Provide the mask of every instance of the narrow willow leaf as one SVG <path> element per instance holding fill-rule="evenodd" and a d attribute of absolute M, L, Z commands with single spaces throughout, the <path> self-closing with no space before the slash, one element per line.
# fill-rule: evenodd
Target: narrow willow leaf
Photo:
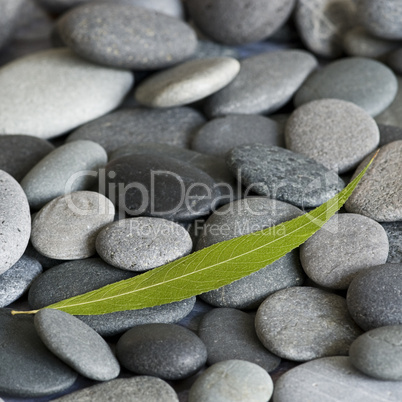
<path fill-rule="evenodd" d="M 168 264 L 132 278 L 112 284 L 91 292 L 70 298 L 46 307 L 61 310 L 76 315 L 87 315 L 102 314 L 125 310 L 140 309 L 182 300 L 220 287 L 242 278 L 272 263 L 299 246 L 322 227 L 343 205 L 351 194 L 372 162 L 343 190 L 324 204 L 310 212 L 279 225 L 213 245 Z"/>

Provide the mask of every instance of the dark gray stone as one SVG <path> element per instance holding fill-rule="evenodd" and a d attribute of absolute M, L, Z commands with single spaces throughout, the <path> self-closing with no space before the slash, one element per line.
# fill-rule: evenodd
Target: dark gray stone
<path fill-rule="evenodd" d="M 381 223 L 381 225 L 384 229 L 388 238 L 389 244 L 389 250 L 388 257 L 386 263 L 402 263 L 402 223 L 400 220 L 399 222 L 395 222 Z"/>
<path fill-rule="evenodd" d="M 33 247 L 31 242 L 29 242 L 24 254 L 28 257 L 32 258 L 39 262 L 43 269 L 46 270 L 60 264 L 66 261 L 61 260 L 53 259 L 52 259 L 43 255 L 40 253 Z"/>
<path fill-rule="evenodd" d="M 36 0 L 41 7 L 53 14 L 61 14 L 65 12 L 74 7 L 76 7 L 93 0 Z"/>
<path fill-rule="evenodd" d="M 402 127 L 399 127 L 390 125 L 378 124 L 378 126 L 380 133 L 380 138 L 379 147 L 381 147 L 392 142 L 402 140 Z"/>
<path fill-rule="evenodd" d="M 375 120 L 380 124 L 393 125 L 393 126 L 402 127 L 402 115 L 400 111 L 402 107 L 402 77 L 397 75 L 398 90 L 395 98 L 388 108 L 383 111 L 380 115 L 376 116 Z"/>
<path fill-rule="evenodd" d="M 400 42 L 397 42 L 399 46 L 400 47 L 396 50 L 390 53 L 386 56 L 385 60 L 389 67 L 397 74 L 401 75 L 402 73 L 402 47 Z"/>
<path fill-rule="evenodd" d="M 17 25 L 20 10 L 24 4 L 24 0 L 0 0 L 0 7 L 1 11 L 0 20 L 0 49 L 7 43 L 15 29 Z"/>
<path fill-rule="evenodd" d="M 246 192 L 252 192 L 290 203 L 300 207 L 315 207 L 327 201 L 344 188 L 344 183 L 335 172 L 328 169 L 319 163 L 307 157 L 279 147 L 254 144 L 240 146 L 233 149 L 227 154 L 226 159 L 229 168 L 235 176 L 239 178 L 242 184 L 247 187 Z"/>

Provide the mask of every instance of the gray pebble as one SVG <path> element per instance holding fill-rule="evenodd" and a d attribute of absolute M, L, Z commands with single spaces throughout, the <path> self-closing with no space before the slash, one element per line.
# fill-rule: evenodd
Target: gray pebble
<path fill-rule="evenodd" d="M 294 287 L 287 289 L 281 290 L 270 296 L 262 303 L 257 312 L 255 323 L 258 337 L 267 349 L 280 357 L 296 361 L 306 361 L 326 356 L 347 355 L 351 343 L 360 335 L 361 331 L 351 318 L 348 312 L 345 299 L 340 296 L 312 287 Z"/>
<path fill-rule="evenodd" d="M 20 11 L 24 4 L 24 0 L 0 0 L 0 7 L 1 11 L 0 20 L 0 48 L 2 48 L 8 41 L 11 37 L 16 27 Z"/>
<path fill-rule="evenodd" d="M 389 252 L 388 257 L 386 262 L 391 263 L 402 263 L 402 240 L 401 242 L 402 234 L 402 223 L 401 221 L 395 222 L 381 223 L 381 225 L 384 229 L 388 238 L 389 244 Z"/>
<path fill-rule="evenodd" d="M 209 98 L 205 104 L 206 113 L 212 117 L 234 114 L 252 114 L 273 113 L 287 103 L 308 76 L 317 66 L 316 58 L 307 52 L 299 50 L 286 50 L 284 51 L 268 52 L 242 60 L 240 73 L 229 85 Z"/>
<path fill-rule="evenodd" d="M 402 77 L 397 75 L 398 89 L 395 99 L 388 108 L 383 111 L 380 115 L 376 116 L 375 120 L 380 124 L 384 124 L 391 125 L 399 127 L 402 127 L 402 115 L 400 111 L 402 107 Z"/>
<path fill-rule="evenodd" d="M 354 103 L 367 111 L 370 115 L 374 116 L 378 115 L 386 109 L 393 101 L 397 93 L 398 83 L 394 74 L 388 67 L 381 63 L 372 59 L 357 57 L 350 57 L 341 59 L 331 63 L 313 74 L 307 79 L 295 95 L 294 101 L 296 106 L 315 100 L 329 98 L 336 98 Z"/>
<path fill-rule="evenodd" d="M 386 56 L 385 60 L 388 66 L 397 74 L 401 75 L 402 73 L 402 43 L 397 41 L 398 49 L 390 53 Z"/>
<path fill-rule="evenodd" d="M 378 124 L 378 126 L 380 133 L 380 138 L 379 147 L 381 147 L 389 143 L 396 141 L 402 140 L 402 127 L 392 126 L 393 125 Z"/>

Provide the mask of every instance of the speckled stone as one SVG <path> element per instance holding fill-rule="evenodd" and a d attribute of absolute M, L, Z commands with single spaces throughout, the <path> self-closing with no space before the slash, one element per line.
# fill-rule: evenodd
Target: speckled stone
<path fill-rule="evenodd" d="M 383 111 L 380 115 L 376 116 L 375 120 L 380 124 L 384 124 L 391 125 L 399 127 L 402 127 L 402 115 L 400 111 L 402 107 L 402 77 L 398 76 L 397 75 L 398 89 L 396 96 L 394 100 L 388 108 Z"/>
<path fill-rule="evenodd" d="M 196 151 L 207 154 L 222 157 L 231 149 L 240 145 L 255 143 L 260 143 L 266 145 L 274 145 L 284 147 L 285 145 L 284 136 L 279 124 L 267 117 L 256 115 L 233 115 L 214 119 L 205 124 L 195 135 L 192 142 L 191 148 Z"/>
<path fill-rule="evenodd" d="M 393 125 L 378 124 L 378 126 L 380 134 L 380 138 L 379 147 L 381 147 L 392 142 L 402 140 L 402 127 L 392 126 Z"/>
<path fill-rule="evenodd" d="M 318 66 L 315 58 L 307 52 L 299 50 L 287 50 L 283 51 L 269 52 L 241 60 L 241 71 L 229 85 L 209 98 L 205 104 L 205 112 L 212 117 L 222 116 L 230 114 L 252 114 L 273 113 L 289 101 L 293 95 L 312 71 Z"/>
<path fill-rule="evenodd" d="M 9 134 L 28 133 L 39 138 L 50 138 L 64 133 L 78 126 L 101 116 L 115 108 L 122 100 L 133 84 L 133 76 L 131 72 L 103 67 L 89 63 L 77 57 L 69 50 L 64 48 L 47 50 L 23 57 L 0 68 L 0 85 L 2 89 L 0 96 L 0 133 Z"/>
<path fill-rule="evenodd" d="M 318 359 L 298 366 L 285 373 L 276 383 L 273 398 L 275 402 L 303 401 L 316 402 L 322 402 L 324 398 L 330 395 L 331 399 L 335 401 L 359 401 L 382 402 L 385 400 L 388 402 L 399 402 L 402 397 L 402 388 L 399 382 L 383 381 L 379 381 L 368 377 L 353 367 L 348 357 L 341 356 Z"/>
<path fill-rule="evenodd" d="M 173 65 L 186 59 L 194 53 L 197 45 L 195 32 L 188 25 L 176 18 L 128 4 L 104 2 L 105 3 L 92 3 L 75 9 L 61 17 L 58 23 L 58 29 L 63 41 L 80 56 L 93 62 L 114 67 L 136 70 L 160 69 Z M 99 20 L 103 22 L 99 27 Z"/>
<path fill-rule="evenodd" d="M 377 147 L 379 140 L 379 129 L 373 118 L 364 110 L 352 103 L 337 99 L 320 99 L 303 105 L 296 109 L 287 121 L 285 132 L 285 136 L 287 148 L 294 152 L 304 155 L 339 173 L 343 173 L 353 168 Z"/>
<path fill-rule="evenodd" d="M 304 156 L 279 147 L 255 144 L 240 146 L 235 148 L 227 154 L 226 160 L 230 169 L 235 176 L 239 176 L 242 183 L 250 191 L 302 207 L 314 207 L 320 205 L 328 200 L 345 187 L 343 182 L 336 173 L 315 161 Z"/>
<path fill-rule="evenodd" d="M 382 226 L 374 220 L 361 215 L 344 213 L 336 215 L 329 220 L 322 228 L 305 242 L 300 248 L 300 256 L 303 268 L 307 275 L 316 283 L 327 288 L 338 289 L 346 289 L 357 274 L 373 266 L 383 264 L 387 261 L 389 246 L 387 235 Z"/>
<path fill-rule="evenodd" d="M 345 299 L 340 296 L 312 287 L 295 287 L 281 290 L 270 296 L 262 303 L 257 312 L 255 322 L 257 335 L 266 348 L 273 353 L 283 358 L 296 361 L 306 361 L 326 356 L 347 355 L 351 343 L 360 335 L 361 331 L 351 318 L 348 312 Z"/>
<path fill-rule="evenodd" d="M 345 207 L 347 211 L 367 216 L 379 222 L 392 222 L 402 220 L 402 183 L 400 179 L 402 172 L 402 141 L 395 141 L 380 148 L 380 152 L 375 159 L 371 167 L 363 177 L 358 186 L 346 203 Z M 353 178 L 366 166 L 372 156 L 370 155 L 364 159 L 355 172 Z"/>
<path fill-rule="evenodd" d="M 39 336 L 48 349 L 73 369 L 82 375 L 88 378 L 99 381 L 108 381 L 117 377 L 120 372 L 120 366 L 116 358 L 113 354 L 109 346 L 101 336 L 80 320 L 69 314 L 62 311 L 50 309 L 44 309 L 36 313 L 34 319 L 34 324 Z"/>
<path fill-rule="evenodd" d="M 393 101 L 397 93 L 398 83 L 395 75 L 388 67 L 381 63 L 372 59 L 357 57 L 351 57 L 338 60 L 329 64 L 320 70 L 311 75 L 304 83 L 295 95 L 294 101 L 296 106 L 315 100 L 329 98 L 340 99 L 354 103 L 367 111 L 370 115 L 375 116 L 384 111 Z"/>
<path fill-rule="evenodd" d="M 186 148 L 190 146 L 192 137 L 195 132 L 205 121 L 204 117 L 196 110 L 186 107 L 181 107 L 164 110 L 144 109 L 140 108 L 134 109 L 126 109 L 117 111 L 93 121 L 81 127 L 72 133 L 67 139 L 68 142 L 78 140 L 90 140 L 98 143 L 109 153 L 118 149 L 133 144 L 146 143 L 159 143 Z"/>
<path fill-rule="evenodd" d="M 383 264 L 362 272 L 354 278 L 349 287 L 347 295 L 347 304 L 351 315 L 358 325 L 366 331 L 371 329 L 389 325 L 397 325 L 402 324 L 402 311 L 400 307 L 402 302 L 402 295 L 400 290 L 402 286 L 402 264 Z"/>
<path fill-rule="evenodd" d="M 396 43 L 399 45 L 398 49 L 390 53 L 386 56 L 385 60 L 389 67 L 397 74 L 401 75 L 402 73 L 402 44 L 399 42 Z"/>
<path fill-rule="evenodd" d="M 11 36 L 17 25 L 19 13 L 21 8 L 24 4 L 24 0 L 0 0 L 0 7 L 1 11 L 0 20 L 0 49 L 7 43 Z"/>
<path fill-rule="evenodd" d="M 238 401 L 265 402 L 270 400 L 273 390 L 273 386 L 272 379 L 266 371 L 254 363 L 240 360 L 227 360 L 215 364 L 204 371 L 196 380 L 190 389 L 188 402 L 219 402 Z"/>
<path fill-rule="evenodd" d="M 203 316 L 198 328 L 198 334 L 206 346 L 208 354 L 208 364 L 212 365 L 218 362 L 232 359 L 249 361 L 258 365 L 268 372 L 275 370 L 280 365 L 281 359 L 268 351 L 261 343 L 258 338 L 254 326 L 254 317 L 251 315 L 236 309 L 226 308 L 215 308 Z"/>
<path fill-rule="evenodd" d="M 381 225 L 384 229 L 388 238 L 389 244 L 389 250 L 388 257 L 386 262 L 391 263 L 402 263 L 402 223 L 400 220 L 399 222 L 395 222 L 381 223 Z"/>

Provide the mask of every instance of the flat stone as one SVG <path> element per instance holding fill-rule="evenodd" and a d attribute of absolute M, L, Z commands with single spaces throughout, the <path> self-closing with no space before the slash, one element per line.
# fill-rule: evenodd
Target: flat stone
<path fill-rule="evenodd" d="M 63 145 L 54 150 L 37 163 L 27 174 L 21 181 L 21 185 L 27 196 L 31 208 L 37 210 L 57 197 L 77 191 L 90 189 L 92 185 L 96 183 L 98 170 L 106 165 L 107 161 L 107 155 L 105 150 L 97 143 L 90 141 L 74 141 L 74 142 Z"/>
<path fill-rule="evenodd" d="M 191 147 L 195 151 L 207 154 L 221 157 L 234 147 L 246 144 L 259 143 L 266 145 L 285 146 L 284 136 L 279 124 L 267 117 L 256 115 L 232 115 L 214 119 L 208 122 L 198 130 L 193 139 Z"/>
<path fill-rule="evenodd" d="M 273 353 L 283 358 L 296 361 L 306 361 L 328 356 L 347 355 L 351 343 L 361 334 L 361 330 L 354 322 L 348 313 L 345 298 L 313 287 L 294 287 L 287 289 L 281 290 L 270 296 L 262 303 L 257 312 L 255 322 L 257 335 L 266 348 Z"/>
<path fill-rule="evenodd" d="M 212 3 L 206 3 L 201 0 L 188 0 L 186 3 L 190 16 L 198 28 L 209 37 L 218 42 L 230 45 L 239 45 L 251 42 L 256 42 L 266 38 L 271 35 L 283 25 L 288 18 L 293 9 L 295 2 L 294 0 L 255 0 L 247 5 L 240 0 L 216 0 Z"/>
<path fill-rule="evenodd" d="M 236 76 L 239 72 L 240 68 L 240 64 L 236 59 L 225 57 L 213 58 L 190 60 L 179 65 L 155 74 L 141 82 L 136 89 L 135 96 L 136 100 L 141 104 L 149 107 L 162 108 L 185 105 L 202 99 L 218 91 L 228 85 Z"/>
<path fill-rule="evenodd" d="M 392 126 L 393 125 L 378 124 L 378 126 L 380 133 L 380 138 L 379 147 L 381 147 L 389 143 L 396 141 L 402 140 L 402 127 Z"/>
<path fill-rule="evenodd" d="M 0 275 L 10 268 L 20 259 L 24 252 L 29 240 L 31 232 L 31 220 L 29 206 L 27 198 L 23 190 L 16 180 L 6 172 L 0 170 L 0 192 L 1 196 L 0 211 Z"/>
<path fill-rule="evenodd" d="M 402 284 L 402 264 L 383 264 L 362 272 L 354 278 L 349 287 L 347 295 L 347 304 L 351 315 L 358 325 L 366 331 L 376 328 L 389 325 L 397 325 L 402 324 L 402 312 L 400 308 L 402 301 L 402 296 L 400 291 Z"/>
<path fill-rule="evenodd" d="M 17 25 L 18 17 L 21 9 L 24 4 L 24 0 L 0 0 L 0 7 L 2 11 L 0 18 L 0 49 L 8 42 Z"/>
<path fill-rule="evenodd" d="M 90 140 L 98 143 L 109 153 L 114 151 L 121 147 L 142 143 L 160 143 L 185 148 L 189 148 L 194 132 L 205 122 L 205 118 L 196 110 L 186 107 L 181 107 L 164 110 L 146 109 L 139 108 L 119 110 L 108 115 L 102 117 L 81 127 L 75 131 L 67 138 L 67 142 L 78 140 Z"/>
<path fill-rule="evenodd" d="M 6 65 L 0 69 L 0 85 L 2 89 L 0 97 L 0 133 L 8 134 L 28 133 L 33 136 L 44 138 L 50 138 L 64 133 L 105 114 L 118 106 L 133 84 L 133 76 L 131 72 L 98 66 L 80 59 L 69 50 L 63 48 L 43 51 L 26 56 Z"/>
<path fill-rule="evenodd" d="M 320 99 L 333 98 L 351 102 L 364 109 L 372 116 L 377 116 L 387 108 L 393 101 L 397 93 L 398 83 L 395 75 L 388 67 L 381 63 L 372 59 L 357 57 L 349 57 L 334 61 L 313 74 L 307 79 L 295 95 L 294 102 L 297 107 L 303 104 L 311 101 Z"/>
<path fill-rule="evenodd" d="M 395 222 L 381 223 L 381 225 L 384 229 L 388 238 L 389 244 L 389 250 L 388 257 L 386 262 L 391 263 L 402 263 L 402 240 L 401 242 L 402 234 L 402 222 L 398 221 L 400 222 Z"/>
<path fill-rule="evenodd" d="M 75 52 L 82 57 L 96 63 L 109 66 L 134 70 L 144 70 L 165 68 L 187 59 L 196 50 L 197 42 L 195 33 L 190 26 L 176 18 L 129 4 L 104 2 L 102 3 L 91 3 L 75 9 L 63 16 L 58 22 L 58 30 L 63 41 Z M 103 21 L 101 26 L 99 26 L 99 20 Z"/>
<path fill-rule="evenodd" d="M 402 73 L 402 44 L 399 42 L 397 42 L 398 46 L 398 48 L 386 56 L 385 60 L 388 66 L 397 74 L 401 75 Z"/>
<path fill-rule="evenodd" d="M 82 375 L 88 378 L 99 381 L 108 381 L 117 377 L 120 372 L 120 366 L 109 346 L 103 338 L 91 328 L 80 320 L 69 314 L 62 311 L 50 309 L 44 309 L 36 313 L 34 319 L 34 324 L 39 336 L 48 349 L 69 366 Z"/>
<path fill-rule="evenodd" d="M 215 402 L 240 401 L 264 402 L 270 400 L 273 390 L 273 386 L 272 379 L 266 371 L 257 365 L 248 361 L 236 360 L 227 360 L 215 364 L 204 371 L 196 380 L 190 389 L 188 400 L 190 402 L 214 401 Z"/>
<path fill-rule="evenodd" d="M 304 271 L 316 284 L 333 289 L 347 289 L 354 277 L 359 273 L 373 266 L 384 264 L 387 260 L 389 248 L 388 238 L 386 232 L 380 224 L 373 220 L 364 216 L 356 214 L 343 213 L 334 216 L 316 233 L 305 242 L 300 248 L 300 257 Z"/>
<path fill-rule="evenodd" d="M 400 383 L 388 381 L 379 381 L 368 377 L 353 367 L 348 357 L 338 356 L 319 359 L 298 366 L 285 373 L 276 383 L 273 397 L 275 402 L 299 401 L 305 400 L 311 402 L 322 402 L 325 397 L 329 395 L 335 401 L 359 401 L 382 402 L 385 400 L 388 402 L 397 402 L 401 400 L 402 396 L 402 388 Z"/>
<path fill-rule="evenodd" d="M 1 367 L 0 368 L 0 392 L 16 397 L 32 398 L 50 395 L 64 390 L 70 387 L 76 380 L 77 374 L 50 352 L 42 342 L 36 332 L 33 321 L 33 316 L 25 315 L 11 316 L 11 309 L 0 309 L 0 342 L 2 346 L 0 350 Z"/>
<path fill-rule="evenodd" d="M 283 50 L 285 51 L 268 52 L 241 60 L 241 71 L 229 85 L 209 98 L 205 104 L 205 111 L 211 118 L 231 114 L 263 114 L 272 113 L 279 109 L 289 101 L 308 76 L 317 66 L 317 61 L 310 53 L 300 50 Z"/>
<path fill-rule="evenodd" d="M 203 316 L 198 328 L 198 335 L 206 346 L 208 354 L 208 364 L 212 365 L 221 361 L 230 360 L 245 360 L 257 364 L 268 372 L 275 370 L 280 365 L 281 359 L 268 351 L 261 343 L 258 338 L 254 326 L 254 319 L 251 315 L 236 309 L 226 308 L 215 308 Z"/>
<path fill-rule="evenodd" d="M 85 191 L 79 191 L 57 198 L 45 205 L 38 213 L 33 221 L 32 226 L 31 242 L 36 249 L 42 254 L 48 257 L 63 260 L 69 260 L 86 258 L 95 254 L 95 245 L 96 237 L 102 228 L 114 220 L 114 207 L 110 200 L 102 195 L 95 192 Z"/>
<path fill-rule="evenodd" d="M 402 127 L 402 115 L 400 111 L 402 107 L 402 77 L 398 76 L 397 75 L 398 89 L 396 96 L 394 100 L 388 108 L 383 111 L 380 115 L 376 116 L 375 120 L 380 124 L 384 124 L 391 125 L 399 127 Z"/>
<path fill-rule="evenodd" d="M 347 211 L 367 216 L 379 222 L 392 222 L 402 220 L 402 182 L 399 177 L 402 173 L 402 141 L 395 141 L 381 147 L 379 153 L 373 162 L 372 166 L 363 177 L 358 186 L 346 203 L 345 207 Z M 353 176 L 353 178 L 362 171 L 369 161 L 372 156 L 371 154 L 361 162 Z"/>
<path fill-rule="evenodd" d="M 257 194 L 266 196 L 301 207 L 316 207 L 327 201 L 340 191 L 345 185 L 338 175 L 321 164 L 307 157 L 279 147 L 254 144 L 240 146 L 233 149 L 227 154 L 226 159 L 229 168 L 235 176 L 240 178 L 242 184 L 247 187 L 246 192 L 252 191 Z"/>

